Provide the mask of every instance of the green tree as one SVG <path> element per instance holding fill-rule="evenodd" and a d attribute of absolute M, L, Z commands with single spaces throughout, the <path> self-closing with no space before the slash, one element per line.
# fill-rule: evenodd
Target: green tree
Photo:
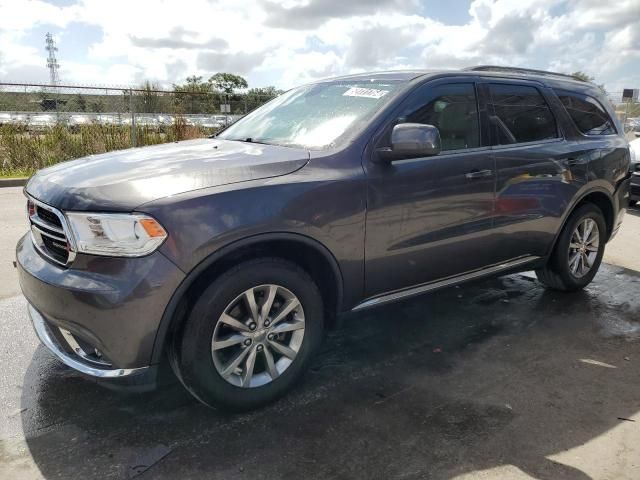
<path fill-rule="evenodd" d="M 146 80 L 138 89 L 139 91 L 134 92 L 134 105 L 137 113 L 159 113 L 161 110 L 161 98 L 158 92 L 159 86 Z"/>
<path fill-rule="evenodd" d="M 58 96 L 55 92 L 51 92 L 46 89 L 40 89 L 36 94 L 39 99 L 39 104 L 43 112 L 44 111 L 57 111 L 61 103 L 59 100 Z"/>
<path fill-rule="evenodd" d="M 83 95 L 79 93 L 75 95 L 75 106 L 78 112 L 86 112 L 87 107 L 87 103 L 84 95 Z"/>
<path fill-rule="evenodd" d="M 595 83 L 595 77 L 593 77 L 586 73 L 581 71 L 575 71 L 570 75 L 582 81 Z M 604 85 L 605 84 L 596 84 L 600 89 L 606 92 Z"/>
<path fill-rule="evenodd" d="M 248 90 L 245 98 L 246 102 L 247 112 L 252 110 L 258 107 L 272 99 L 282 94 L 284 92 L 280 90 L 273 86 L 266 86 L 268 87 L 257 88 L 253 88 Z"/>
<path fill-rule="evenodd" d="M 221 91 L 229 95 L 233 95 L 234 90 L 238 89 L 247 88 L 248 84 L 246 80 L 241 76 L 229 73 L 217 73 L 210 77 L 209 81 L 216 89 Z"/>
<path fill-rule="evenodd" d="M 280 95 L 285 92 L 284 91 L 276 88 L 275 86 L 266 86 L 268 87 L 253 88 L 248 90 L 247 94 L 252 94 L 258 96 L 270 98 L 274 98 Z"/>
<path fill-rule="evenodd" d="M 202 81 L 203 77 L 194 75 L 186 78 L 186 83 L 179 85 L 175 84 L 173 85 L 174 91 L 188 93 L 207 93 L 211 92 L 211 83 L 204 81 Z"/>
<path fill-rule="evenodd" d="M 203 77 L 194 75 L 186 78 L 186 84 L 173 84 L 174 98 L 174 104 L 178 113 L 209 113 L 213 112 L 213 94 L 211 82 L 202 81 Z"/>
<path fill-rule="evenodd" d="M 592 82 L 595 78 L 582 71 L 576 71 L 570 75 L 580 80 L 587 82 Z"/>
<path fill-rule="evenodd" d="M 89 107 L 91 112 L 101 113 L 105 111 L 105 106 L 104 102 L 101 98 L 97 98 L 97 99 L 91 102 L 90 101 Z"/>

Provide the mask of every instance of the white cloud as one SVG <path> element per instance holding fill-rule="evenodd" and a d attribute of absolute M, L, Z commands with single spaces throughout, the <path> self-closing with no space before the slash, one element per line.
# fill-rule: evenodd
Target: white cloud
<path fill-rule="evenodd" d="M 0 30 L 5 31 L 9 31 L 22 32 L 41 24 L 48 24 L 63 27 L 76 17 L 79 9 L 77 5 L 66 7 L 58 7 L 41 0 L 20 1 L 2 0 L 0 3 L 0 18 L 3 19 Z"/>
<path fill-rule="evenodd" d="M 565 71 L 584 70 L 612 90 L 640 84 L 640 0 L 621 0 L 611 3 L 598 0 L 472 0 L 466 25 L 449 25 L 420 13 L 426 11 L 417 0 L 289 0 L 283 3 L 264 0 L 109 0 L 81 0 L 69 6 L 56 6 L 42 1 L 0 0 L 0 79 L 32 80 L 17 75 L 46 75 L 44 50 L 28 36 L 34 28 L 51 28 L 64 34 L 64 44 L 86 42 L 77 26 L 87 25 L 102 32 L 101 38 L 88 42 L 84 58 L 65 59 L 64 49 L 59 52 L 63 80 L 74 83 L 129 84 L 148 79 L 168 85 L 192 74 L 208 76 L 218 70 L 229 70 L 246 75 L 253 86 L 273 84 L 284 88 L 319 78 L 369 69 L 420 68 L 452 68 L 479 63 L 516 65 Z"/>

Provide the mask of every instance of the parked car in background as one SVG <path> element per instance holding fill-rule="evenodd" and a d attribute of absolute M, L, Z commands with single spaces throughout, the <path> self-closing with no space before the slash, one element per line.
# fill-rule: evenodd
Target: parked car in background
<path fill-rule="evenodd" d="M 637 136 L 640 136 L 640 118 L 628 118 L 625 122 L 625 131 L 629 131 L 634 133 L 636 137 Z"/>
<path fill-rule="evenodd" d="M 0 112 L 0 126 L 13 123 L 12 120 L 11 114 L 2 112 Z"/>
<path fill-rule="evenodd" d="M 27 123 L 28 123 L 30 129 L 35 131 L 42 130 L 49 128 L 57 124 L 66 124 L 66 116 L 54 113 L 32 113 L 28 115 Z"/>
<path fill-rule="evenodd" d="M 635 206 L 640 199 L 640 139 L 637 139 L 630 142 L 629 146 L 632 165 L 632 169 L 633 175 L 631 180 L 630 193 L 630 205 Z"/>
<path fill-rule="evenodd" d="M 140 126 L 151 127 L 156 127 L 160 124 L 159 119 L 155 116 L 151 115 L 137 114 L 136 117 L 136 124 Z"/>
<path fill-rule="evenodd" d="M 53 166 L 37 173 L 25 187 L 30 232 L 17 243 L 19 277 L 35 330 L 42 342 L 64 363 L 92 377 L 152 379 L 165 357 L 186 389 L 205 404 L 241 410 L 257 407 L 280 397 L 303 375 L 326 330 L 340 313 L 363 310 L 478 278 L 533 269 L 542 283 L 555 290 L 574 291 L 589 285 L 600 266 L 606 243 L 617 233 L 629 202 L 630 154 L 624 131 L 600 87 L 555 73 L 496 67 L 479 67 L 461 71 L 368 73 L 327 80 L 292 89 L 245 116 L 212 139 L 202 139 L 108 153 Z"/>

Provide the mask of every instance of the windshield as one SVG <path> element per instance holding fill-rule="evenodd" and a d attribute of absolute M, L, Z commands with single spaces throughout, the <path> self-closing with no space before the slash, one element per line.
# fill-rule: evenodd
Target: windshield
<path fill-rule="evenodd" d="M 313 150 L 319 150 L 336 146 L 347 134 L 359 131 L 375 112 L 391 98 L 400 83 L 391 81 L 359 81 L 357 82 L 334 82 L 314 84 L 292 89 L 252 112 L 218 135 L 218 138 L 307 148 Z"/>

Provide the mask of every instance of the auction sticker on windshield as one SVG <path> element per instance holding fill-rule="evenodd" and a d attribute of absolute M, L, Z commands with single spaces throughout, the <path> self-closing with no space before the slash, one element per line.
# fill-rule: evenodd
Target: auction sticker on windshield
<path fill-rule="evenodd" d="M 368 88 L 356 87 L 352 87 L 342 94 L 344 96 L 361 97 L 379 99 L 388 93 L 388 91 L 384 90 Z"/>

